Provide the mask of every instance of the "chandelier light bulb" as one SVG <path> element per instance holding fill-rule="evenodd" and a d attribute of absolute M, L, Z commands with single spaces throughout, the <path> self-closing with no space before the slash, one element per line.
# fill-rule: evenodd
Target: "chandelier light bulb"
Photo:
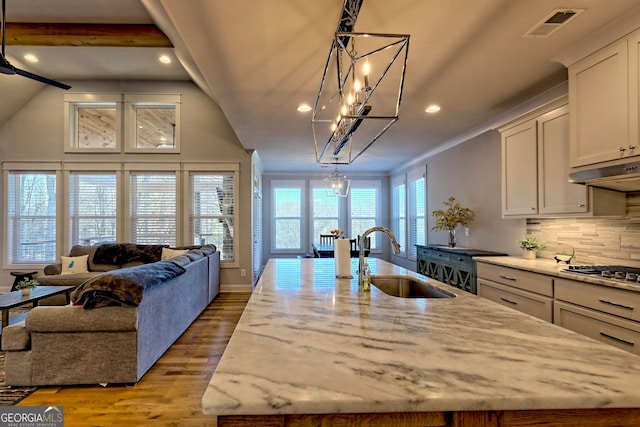
<path fill-rule="evenodd" d="M 355 80 L 354 83 L 354 90 L 357 94 L 360 90 L 361 92 L 362 87 L 360 82 L 359 80 Z"/>
<path fill-rule="evenodd" d="M 364 77 L 364 85 L 365 89 L 369 88 L 369 75 L 371 70 L 370 65 L 368 60 L 367 59 L 363 65 L 362 70 Z"/>

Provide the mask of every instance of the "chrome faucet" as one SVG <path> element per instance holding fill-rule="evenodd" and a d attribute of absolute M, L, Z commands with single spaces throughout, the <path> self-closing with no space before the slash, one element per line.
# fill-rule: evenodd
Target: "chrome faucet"
<path fill-rule="evenodd" d="M 364 290 L 369 290 L 370 283 L 369 282 L 370 278 L 369 277 L 370 273 L 368 265 L 365 261 L 364 252 L 365 254 L 365 245 L 366 237 L 371 233 L 375 231 L 382 231 L 390 240 L 392 245 L 393 253 L 398 255 L 400 252 L 400 245 L 391 231 L 384 227 L 378 226 L 374 226 L 363 232 L 360 238 L 359 245 L 359 258 L 358 281 L 358 286 Z M 365 284 L 365 275 L 366 277 L 366 287 Z"/>

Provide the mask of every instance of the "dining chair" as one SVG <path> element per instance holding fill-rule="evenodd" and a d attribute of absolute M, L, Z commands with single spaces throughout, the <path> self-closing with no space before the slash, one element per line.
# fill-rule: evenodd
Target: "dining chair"
<path fill-rule="evenodd" d="M 319 242 L 320 244 L 324 244 L 333 245 L 335 237 L 331 234 L 320 234 L 320 238 Z"/>
<path fill-rule="evenodd" d="M 366 250 L 369 250 L 371 245 L 371 237 L 366 237 L 365 239 L 364 246 Z M 357 241 L 358 247 L 359 248 L 361 237 L 359 234 L 357 237 Z"/>
<path fill-rule="evenodd" d="M 350 239 L 350 249 L 352 254 L 358 251 L 358 247 L 357 240 L 355 239 Z"/>

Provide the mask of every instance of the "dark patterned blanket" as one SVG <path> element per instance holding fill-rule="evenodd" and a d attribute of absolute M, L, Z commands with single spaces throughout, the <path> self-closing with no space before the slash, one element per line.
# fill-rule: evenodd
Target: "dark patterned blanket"
<path fill-rule="evenodd" d="M 170 261 L 159 261 L 154 263 L 116 270 L 112 272 L 103 273 L 88 280 L 74 290 L 71 295 L 72 305 L 81 305 L 86 309 L 110 306 L 138 306 L 142 300 L 145 291 L 163 282 L 183 274 L 186 270 L 182 267 Z"/>
<path fill-rule="evenodd" d="M 93 259 L 94 264 L 102 264 L 121 265 L 130 262 L 136 261 L 146 263 L 155 262 L 161 260 L 162 247 L 168 247 L 168 245 L 148 245 L 128 243 L 114 243 L 112 244 L 101 244 L 96 250 Z"/>

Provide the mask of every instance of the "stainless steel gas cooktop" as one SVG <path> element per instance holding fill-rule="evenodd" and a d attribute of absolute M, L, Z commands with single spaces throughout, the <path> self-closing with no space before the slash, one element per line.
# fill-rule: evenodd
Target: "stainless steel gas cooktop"
<path fill-rule="evenodd" d="M 603 278 L 640 284 L 640 268 L 615 265 L 571 265 L 566 269 L 562 270 L 563 272 L 583 275 L 598 276 Z"/>

